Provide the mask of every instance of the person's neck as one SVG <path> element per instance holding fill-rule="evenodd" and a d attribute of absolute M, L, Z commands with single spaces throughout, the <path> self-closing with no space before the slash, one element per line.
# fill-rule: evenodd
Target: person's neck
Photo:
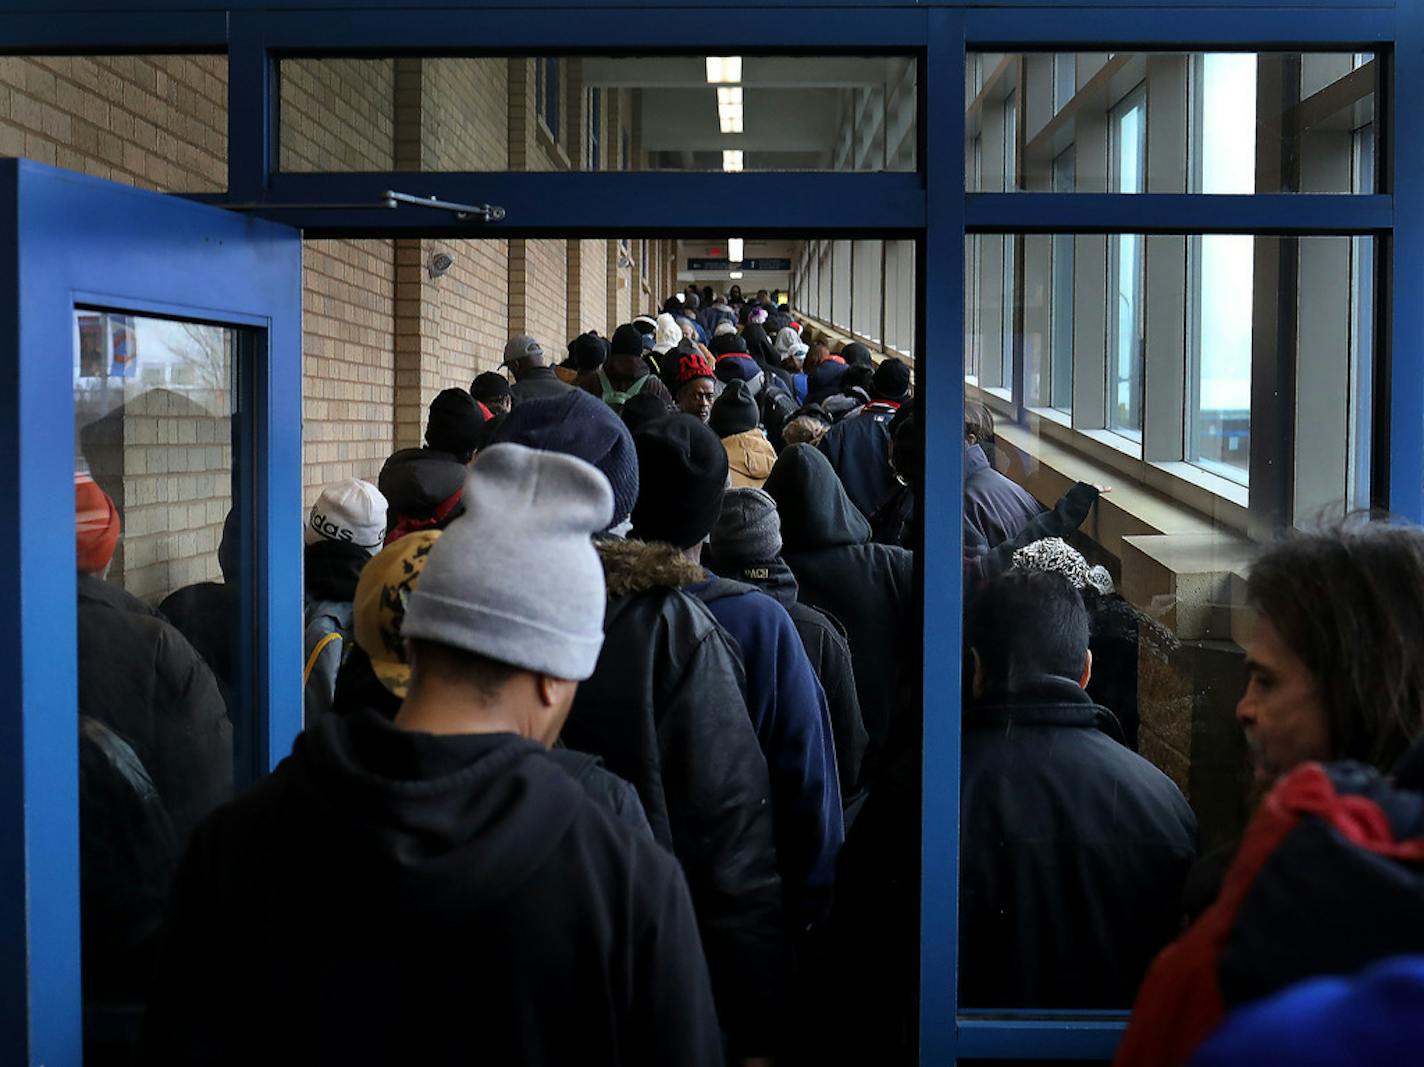
<path fill-rule="evenodd" d="M 428 682 L 410 693 L 402 704 L 394 720 L 396 726 L 403 730 L 441 735 L 511 733 L 533 738 L 529 717 L 521 714 L 517 707 L 503 702 L 486 704 L 471 698 L 468 689 Z"/>
<path fill-rule="evenodd" d="M 680 554 L 691 563 L 701 567 L 703 545 L 702 541 L 698 543 L 692 546 L 682 549 Z"/>

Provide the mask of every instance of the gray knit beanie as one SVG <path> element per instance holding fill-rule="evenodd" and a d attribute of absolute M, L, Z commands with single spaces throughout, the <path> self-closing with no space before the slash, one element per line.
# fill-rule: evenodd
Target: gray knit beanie
<path fill-rule="evenodd" d="M 779 557 L 782 547 L 781 524 L 775 500 L 761 488 L 741 487 L 727 490 L 723 498 L 720 514 L 710 536 L 709 548 L 717 561 L 732 564 L 769 562 Z"/>
<path fill-rule="evenodd" d="M 606 596 L 603 569 L 590 536 L 610 525 L 614 506 L 609 481 L 593 466 L 574 457 L 513 444 L 494 444 L 478 454 L 464 489 L 465 514 L 451 523 L 431 552 L 417 588 L 410 596 L 401 636 L 426 640 L 482 655 L 494 661 L 567 680 L 583 681 L 592 675 L 602 646 Z"/>

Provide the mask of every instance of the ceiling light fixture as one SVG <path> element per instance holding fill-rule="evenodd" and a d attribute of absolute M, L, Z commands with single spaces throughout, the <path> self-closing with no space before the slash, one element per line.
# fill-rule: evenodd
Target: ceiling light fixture
<path fill-rule="evenodd" d="M 744 128 L 744 107 L 742 89 L 739 85 L 734 87 L 721 87 L 717 89 L 719 122 L 721 133 L 726 134 L 741 134 Z"/>
<path fill-rule="evenodd" d="M 744 239 L 740 238 L 730 238 L 728 241 L 728 258 L 731 263 L 741 263 L 744 257 Z"/>
<path fill-rule="evenodd" d="M 706 79 L 708 83 L 716 84 L 739 83 L 742 79 L 742 58 L 738 56 L 716 57 L 708 56 L 706 60 Z"/>
<path fill-rule="evenodd" d="M 741 280 L 743 277 L 743 272 L 739 271 L 731 271 L 729 274 L 729 280 Z"/>
<path fill-rule="evenodd" d="M 741 172 L 743 169 L 744 153 L 742 150 L 723 150 L 722 154 L 723 160 L 723 168 L 724 172 Z"/>

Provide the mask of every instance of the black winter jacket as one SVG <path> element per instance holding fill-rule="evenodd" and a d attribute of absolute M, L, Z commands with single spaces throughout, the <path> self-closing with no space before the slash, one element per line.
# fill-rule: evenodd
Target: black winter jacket
<path fill-rule="evenodd" d="M 172 822 L 175 838 L 181 845 L 203 817 L 231 796 L 233 783 L 233 737 L 225 705 L 211 670 L 181 633 L 124 590 L 94 576 L 79 574 L 77 603 L 79 711 L 110 728 L 130 746 L 147 771 Z"/>
<path fill-rule="evenodd" d="M 828 614 L 799 601 L 797 582 L 788 565 L 779 557 L 769 562 L 724 565 L 704 555 L 714 570 L 724 577 L 756 586 L 779 601 L 790 615 L 827 698 L 838 764 L 843 805 L 848 807 L 855 796 L 868 737 L 856 692 L 851 654 L 843 624 Z"/>
<path fill-rule="evenodd" d="M 572 387 L 559 378 L 552 367 L 535 367 L 528 370 L 511 387 L 513 402 L 517 404 L 526 400 L 546 398 L 561 395 Z"/>
<path fill-rule="evenodd" d="M 962 1003 L 977 1008 L 1116 1008 L 1129 1006 L 1150 959 L 1176 934 L 1179 892 L 1196 853 L 1197 819 L 1174 783 L 1150 763 L 1123 746 L 1116 719 L 1067 678 L 1044 676 L 1007 697 L 990 695 L 965 713 L 963 722 L 961 848 Z"/>
<path fill-rule="evenodd" d="M 399 730 L 369 709 L 347 718 L 325 717 L 298 738 L 291 756 L 247 795 L 216 813 L 197 832 L 176 880 L 158 983 L 145 1022 L 145 1063 L 170 1064 L 593 1064 L 722 1064 L 721 1042 L 687 888 L 675 861 L 652 841 L 617 824 L 591 804 L 538 743 L 509 733 L 441 736 Z"/>
<path fill-rule="evenodd" d="M 609 770 L 634 784 L 658 841 L 671 849 L 683 866 L 698 917 L 721 1022 L 735 1054 L 770 1054 L 779 1021 L 786 949 L 781 889 L 773 840 L 768 770 L 745 705 L 743 672 L 733 644 L 705 606 L 679 588 L 705 579 L 705 573 L 669 546 L 611 539 L 599 543 L 609 595 L 604 644 L 594 675 L 581 684 L 561 738 L 571 747 L 601 756 Z"/>
<path fill-rule="evenodd" d="M 889 460 L 890 439 L 888 426 L 896 411 L 895 406 L 874 400 L 832 427 L 818 444 L 830 461 L 853 503 L 869 521 L 893 494 L 899 484 Z"/>
<path fill-rule="evenodd" d="M 964 457 L 965 485 L 964 492 L 966 545 L 974 533 L 990 550 L 1005 541 L 1014 539 L 1043 508 L 1027 491 L 991 466 L 980 444 L 965 448 Z"/>
<path fill-rule="evenodd" d="M 913 646 L 911 633 L 915 598 L 913 555 L 902 548 L 872 543 L 869 523 L 853 504 L 825 456 L 811 445 L 797 444 L 783 452 L 763 488 L 777 501 L 784 544 L 782 555 L 797 580 L 800 600 L 833 616 L 846 626 L 861 711 L 869 738 L 867 761 L 871 763 L 886 739 L 893 712 L 899 675 Z"/>

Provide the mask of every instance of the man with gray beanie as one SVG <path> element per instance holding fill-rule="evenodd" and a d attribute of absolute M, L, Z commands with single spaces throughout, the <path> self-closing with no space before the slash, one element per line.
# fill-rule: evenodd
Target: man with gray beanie
<path fill-rule="evenodd" d="M 299 737 L 289 758 L 245 797 L 219 810 L 199 828 L 175 883 L 166 950 L 145 1024 L 146 1063 L 250 1063 L 278 1059 L 341 1063 L 560 1063 L 721 1065 L 724 1051 L 684 875 L 671 855 L 595 806 L 547 753 L 603 647 L 604 579 L 590 536 L 608 525 L 613 507 L 608 483 L 590 464 L 565 456 L 499 444 L 480 454 L 468 479 L 468 508 L 431 549 L 402 626 L 413 664 L 409 691 L 393 723 L 373 710 L 324 719 Z M 478 565 L 485 553 L 500 566 Z"/>
<path fill-rule="evenodd" d="M 721 577 L 756 587 L 780 603 L 791 618 L 826 697 L 834 741 L 843 806 L 849 815 L 859 794 L 859 773 L 868 738 L 856 693 L 852 662 L 844 626 L 830 615 L 799 601 L 797 581 L 781 556 L 782 543 L 780 519 L 774 499 L 759 488 L 731 488 L 724 495 L 720 512 L 703 555 L 703 563 Z"/>
<path fill-rule="evenodd" d="M 511 388 L 514 406 L 526 400 L 560 395 L 572 387 L 561 380 L 552 368 L 548 366 L 542 345 L 530 335 L 521 334 L 511 338 L 505 346 L 502 363 L 509 370 L 515 381 Z"/>
<path fill-rule="evenodd" d="M 631 434 L 610 407 L 581 389 L 564 396 L 518 404 L 496 433 L 496 440 L 576 456 L 596 466 L 613 485 L 613 524 L 595 541 L 608 587 L 603 646 L 593 675 L 581 685 L 561 737 L 572 748 L 601 757 L 608 769 L 636 787 L 656 839 L 677 857 L 686 873 L 707 956 L 720 1020 L 734 1058 L 749 1058 L 772 1053 L 781 1015 L 786 939 L 774 841 L 767 766 L 746 710 L 742 669 L 735 645 L 706 607 L 682 589 L 707 577 L 672 546 L 621 539 L 639 493 L 639 468 Z"/>
<path fill-rule="evenodd" d="M 702 579 L 684 587 L 701 600 L 738 644 L 746 677 L 747 707 L 770 772 L 777 857 L 785 893 L 788 918 L 803 933 L 827 916 L 832 895 L 836 859 L 844 834 L 837 764 L 826 699 L 787 611 L 772 598 L 743 583 L 717 577 L 702 569 Z M 672 545 L 701 570 L 701 549 L 720 512 L 729 470 L 727 454 L 716 434 L 693 415 L 675 414 L 641 428 L 634 438 L 640 466 L 640 494 L 633 512 L 635 538 Z"/>

